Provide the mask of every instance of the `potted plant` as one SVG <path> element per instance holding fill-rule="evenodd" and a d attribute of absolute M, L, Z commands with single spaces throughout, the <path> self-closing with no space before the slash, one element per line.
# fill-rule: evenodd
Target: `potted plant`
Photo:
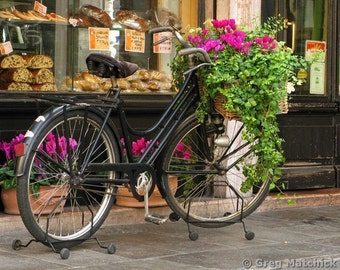
<path fill-rule="evenodd" d="M 213 108 L 230 120 L 238 120 L 245 125 L 246 129 L 242 138 L 252 143 L 256 141 L 252 146 L 253 150 L 257 157 L 257 162 L 243 167 L 243 173 L 246 178 L 242 184 L 241 190 L 245 192 L 251 189 L 254 183 L 270 179 L 274 182 L 281 177 L 281 171 L 277 168 L 285 162 L 281 145 L 283 140 L 278 136 L 279 129 L 276 115 L 287 109 L 287 95 L 294 90 L 294 85 L 301 83 L 295 76 L 299 69 L 305 69 L 307 64 L 303 58 L 294 54 L 283 42 L 276 41 L 275 36 L 283 27 L 283 19 L 271 17 L 268 21 L 252 30 L 247 31 L 237 26 L 234 19 L 216 20 L 210 20 L 205 23 L 206 28 L 189 29 L 188 42 L 195 47 L 200 47 L 207 51 L 213 61 L 213 65 L 200 69 L 199 79 L 202 85 L 200 93 L 201 97 L 199 106 L 197 106 L 196 115 L 201 122 Z M 183 79 L 182 74 L 188 67 L 188 61 L 187 56 L 177 55 L 172 61 L 170 65 L 173 74 L 175 85 L 181 85 Z"/>
<path fill-rule="evenodd" d="M 8 142 L 4 141 L 0 142 L 0 151 L 4 152 L 6 160 L 0 169 L 0 174 L 1 196 L 4 207 L 4 212 L 10 214 L 19 214 L 16 196 L 16 191 L 17 181 L 15 173 L 16 147 L 22 143 L 24 138 L 24 134 L 19 134 L 13 138 Z M 56 190 L 52 187 L 57 184 L 55 179 L 44 177 L 44 169 L 37 159 L 34 161 L 36 164 L 35 168 L 39 168 L 39 170 L 33 174 L 35 178 L 34 180 L 34 184 L 29 187 L 32 194 L 31 203 L 34 211 L 45 214 L 52 210 L 56 202 L 55 200 L 50 200 L 51 196 L 63 195 L 61 193 L 56 195 Z M 47 139 L 46 148 L 47 153 L 52 157 L 58 155 L 62 160 L 66 161 L 66 137 L 61 137 L 59 138 L 52 134 L 50 134 Z M 70 138 L 70 146 L 73 150 L 77 146 L 77 142 Z M 59 191 L 66 194 L 67 190 L 63 190 Z M 56 140 L 58 140 L 58 150 L 56 144 Z M 53 191 L 53 195 L 49 194 Z"/>
<path fill-rule="evenodd" d="M 132 194 L 128 187 L 118 188 L 116 200 L 116 205 L 120 206 L 129 207 L 144 207 L 144 203 L 142 200 L 141 202 L 135 199 Z M 142 137 L 132 142 L 132 153 L 135 160 L 145 152 L 146 148 L 150 145 L 152 141 Z M 154 190 L 152 194 L 149 199 L 149 206 L 154 207 L 165 206 L 166 203 L 156 185 Z M 173 154 L 178 157 L 178 159 L 182 161 L 189 160 L 191 155 L 191 152 L 184 143 L 180 143 L 177 147 L 177 151 Z M 177 176 L 172 175 L 170 177 L 169 175 L 170 183 L 174 190 L 176 190 L 177 184 Z M 123 147 L 123 153 L 126 153 L 125 143 L 124 139 L 121 139 L 122 149 Z"/>

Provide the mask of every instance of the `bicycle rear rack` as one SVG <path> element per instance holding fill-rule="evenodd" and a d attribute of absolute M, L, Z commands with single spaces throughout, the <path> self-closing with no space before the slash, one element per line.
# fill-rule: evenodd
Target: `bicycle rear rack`
<path fill-rule="evenodd" d="M 41 243 L 51 248 L 54 253 L 58 253 L 62 259 L 68 259 L 70 255 L 70 249 L 62 246 L 66 243 L 75 243 L 79 242 L 79 244 L 90 239 L 95 240 L 97 244 L 100 248 L 107 249 L 108 254 L 114 254 L 117 248 L 111 243 L 106 246 L 99 241 L 97 237 L 91 237 L 80 239 L 74 240 L 56 241 L 54 242 L 50 240 L 48 236 L 49 224 L 51 216 L 55 214 L 55 213 L 58 208 L 67 197 L 59 198 L 58 196 L 59 200 L 58 201 L 52 210 L 48 215 L 46 222 L 46 227 L 45 238 L 41 240 L 33 239 L 29 240 L 26 244 L 22 244 L 22 241 L 17 239 L 13 240 L 12 245 L 12 250 L 18 250 L 28 247 L 31 243 L 36 242 Z M 93 212 L 89 206 L 86 202 L 82 197 L 74 197 L 70 199 L 73 199 L 83 201 L 87 208 L 91 214 L 92 218 L 91 219 L 91 232 L 93 229 Z M 48 200 L 46 205 L 48 205 L 51 200 L 57 197 L 52 197 Z M 91 236 L 94 233 L 90 233 Z"/>

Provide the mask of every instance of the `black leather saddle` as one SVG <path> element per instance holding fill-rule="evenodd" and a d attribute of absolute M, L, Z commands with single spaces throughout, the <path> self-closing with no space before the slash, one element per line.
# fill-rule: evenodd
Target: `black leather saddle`
<path fill-rule="evenodd" d="M 132 63 L 124 61 L 120 61 L 110 56 L 104 54 L 92 53 L 86 58 L 86 62 L 88 69 L 89 73 L 93 74 L 100 77 L 107 78 L 111 78 L 109 77 L 114 76 L 117 78 L 124 78 L 129 76 L 136 72 L 137 69 L 139 68 L 137 64 Z"/>

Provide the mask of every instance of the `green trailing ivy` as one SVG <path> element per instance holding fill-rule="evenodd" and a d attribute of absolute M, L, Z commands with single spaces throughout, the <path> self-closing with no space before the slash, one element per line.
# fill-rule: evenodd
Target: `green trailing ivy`
<path fill-rule="evenodd" d="M 253 30 L 247 31 L 237 27 L 234 20 L 212 20 L 207 22 L 205 30 L 200 28 L 191 30 L 187 40 L 194 46 L 201 47 L 207 51 L 213 61 L 213 65 L 200 70 L 199 78 L 203 86 L 200 103 L 195 113 L 200 121 L 204 121 L 205 117 L 210 111 L 212 100 L 218 95 L 223 95 L 225 99 L 224 106 L 227 110 L 238 114 L 240 121 L 244 123 L 246 130 L 243 134 L 243 139 L 252 142 L 257 142 L 251 145 L 258 159 L 255 164 L 248 164 L 242 168 L 246 179 L 242 184 L 242 191 L 249 191 L 255 183 L 270 179 L 275 182 L 282 176 L 279 167 L 285 161 L 282 149 L 282 140 L 278 135 L 279 130 L 277 116 L 281 111 L 280 102 L 286 99 L 289 93 L 295 85 L 299 83 L 295 75 L 299 69 L 305 69 L 307 65 L 306 61 L 299 56 L 293 54 L 292 50 L 282 42 L 277 41 L 275 37 L 278 31 L 282 30 L 283 23 L 281 18 L 270 18 L 264 24 L 257 27 Z M 179 56 L 172 61 L 171 66 L 175 83 L 179 86 L 183 81 L 182 73 L 187 69 L 187 57 Z"/>

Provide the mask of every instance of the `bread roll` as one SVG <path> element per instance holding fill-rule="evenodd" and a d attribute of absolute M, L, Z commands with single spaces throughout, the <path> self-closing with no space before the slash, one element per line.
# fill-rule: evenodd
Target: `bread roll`
<path fill-rule="evenodd" d="M 10 83 L 0 83 L 0 89 L 4 90 L 15 91 L 32 91 L 32 89 L 31 85 L 27 83 L 12 82 Z"/>
<path fill-rule="evenodd" d="M 31 72 L 28 69 L 24 68 L 20 68 L 16 69 L 4 69 L 0 74 L 0 81 L 3 82 L 13 82 L 32 83 L 33 81 L 33 76 Z"/>
<path fill-rule="evenodd" d="M 100 23 L 101 23 L 101 26 L 109 28 L 112 26 L 112 21 L 110 16 L 103 10 L 97 7 L 90 5 L 83 5 L 80 9 L 81 13 L 95 20 Z"/>
<path fill-rule="evenodd" d="M 22 55 L 23 59 L 26 60 L 27 64 L 27 67 L 31 69 L 51 68 L 52 68 L 54 64 L 52 58 L 47 55 Z"/>

